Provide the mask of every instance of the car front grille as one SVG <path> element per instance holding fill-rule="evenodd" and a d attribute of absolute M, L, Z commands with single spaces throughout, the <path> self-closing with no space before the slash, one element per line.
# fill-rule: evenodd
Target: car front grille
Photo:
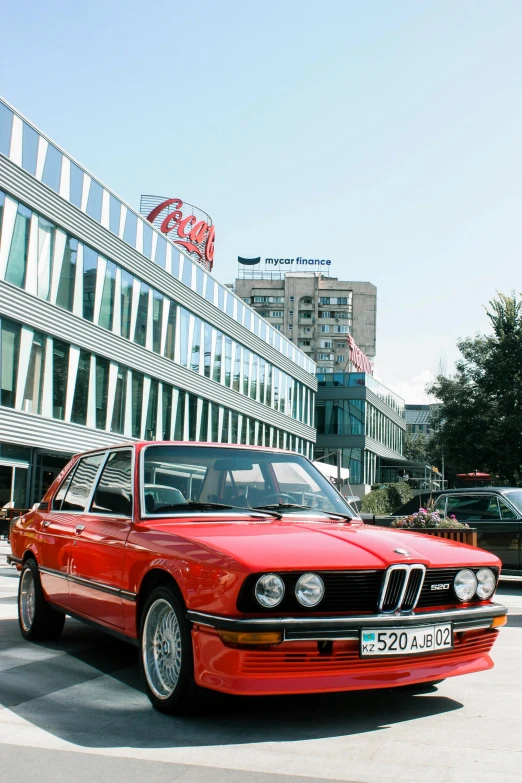
<path fill-rule="evenodd" d="M 359 614 L 392 613 L 399 610 L 403 612 L 440 606 L 462 606 L 453 589 L 453 581 L 460 568 L 437 568 L 424 570 L 424 566 L 414 564 L 410 566 L 392 566 L 386 570 L 342 571 L 313 571 L 322 577 L 325 587 L 325 595 L 319 605 L 312 610 L 301 605 L 295 598 L 295 586 L 298 579 L 304 572 L 278 572 L 285 584 L 285 595 L 282 602 L 273 609 L 265 609 L 257 602 L 254 592 L 256 583 L 261 574 L 251 574 L 245 580 L 238 595 L 237 607 L 240 612 L 247 614 L 314 614 L 322 613 Z M 492 569 L 498 576 L 498 569 Z"/>

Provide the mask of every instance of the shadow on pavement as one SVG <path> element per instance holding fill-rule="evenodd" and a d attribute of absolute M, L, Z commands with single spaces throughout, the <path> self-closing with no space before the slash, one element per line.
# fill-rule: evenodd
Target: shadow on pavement
<path fill-rule="evenodd" d="M 199 714 L 183 718 L 165 716 L 153 710 L 142 688 L 137 649 L 68 619 L 60 642 L 32 645 L 21 640 L 16 620 L 0 620 L 0 665 L 4 653 L 9 654 L 9 648 L 25 649 L 24 644 L 36 660 L 15 662 L 13 666 L 0 672 L 0 703 L 28 722 L 64 740 L 86 747 L 99 748 L 108 747 L 163 748 L 289 741 L 334 737 L 382 730 L 390 725 L 460 709 L 460 702 L 438 695 L 436 687 L 427 687 L 423 694 L 396 689 L 282 697 L 234 697 L 210 692 Z"/>

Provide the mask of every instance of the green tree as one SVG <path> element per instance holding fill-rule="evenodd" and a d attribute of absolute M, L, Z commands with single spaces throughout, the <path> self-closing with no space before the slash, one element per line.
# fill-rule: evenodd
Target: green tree
<path fill-rule="evenodd" d="M 421 433 L 414 434 L 410 432 L 406 432 L 404 437 L 403 450 L 403 455 L 405 459 L 411 462 L 422 462 L 425 464 L 431 464 L 431 440 L 425 434 Z"/>
<path fill-rule="evenodd" d="M 461 355 L 454 375 L 450 377 L 439 375 L 428 391 L 441 402 L 433 415 L 435 431 L 432 460 L 444 455 L 447 474 L 451 476 L 459 472 L 486 471 L 495 474 L 502 482 L 514 485 L 522 485 L 522 304 L 515 295 L 509 296 L 499 294 L 497 298 L 491 301 L 487 313 L 492 326 L 492 334 L 480 335 L 460 341 L 458 345 Z"/>

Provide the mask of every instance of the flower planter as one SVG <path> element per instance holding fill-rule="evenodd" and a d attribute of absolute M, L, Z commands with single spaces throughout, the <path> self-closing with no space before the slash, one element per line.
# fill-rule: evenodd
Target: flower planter
<path fill-rule="evenodd" d="M 477 547 L 477 529 L 473 528 L 428 528 L 414 527 L 412 528 L 394 528 L 404 530 L 413 531 L 466 544 Z"/>

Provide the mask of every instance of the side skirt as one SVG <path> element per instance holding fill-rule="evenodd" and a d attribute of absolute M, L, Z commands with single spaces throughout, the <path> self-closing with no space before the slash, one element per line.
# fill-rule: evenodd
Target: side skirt
<path fill-rule="evenodd" d="M 139 640 L 128 636 L 122 632 L 94 621 L 83 616 L 65 609 L 61 606 L 52 602 L 48 602 L 54 609 L 94 629 L 107 634 L 121 641 L 127 642 L 136 647 L 139 647 Z"/>

